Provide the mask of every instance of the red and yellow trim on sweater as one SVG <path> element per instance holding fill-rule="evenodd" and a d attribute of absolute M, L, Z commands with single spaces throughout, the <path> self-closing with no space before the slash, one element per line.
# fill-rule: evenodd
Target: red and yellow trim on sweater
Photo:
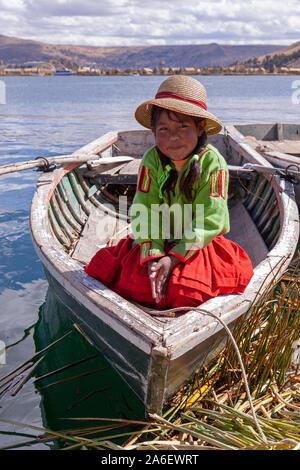
<path fill-rule="evenodd" d="M 137 186 L 138 190 L 139 190 L 145 193 L 149 192 L 151 180 L 150 173 L 150 169 L 145 166 L 142 166 L 141 169 L 139 178 Z"/>
<path fill-rule="evenodd" d="M 213 171 L 210 175 L 211 182 L 210 189 L 210 196 L 213 197 L 220 197 L 220 196 L 224 199 L 226 199 L 226 188 L 227 174 L 226 170 L 219 170 L 217 174 Z"/>

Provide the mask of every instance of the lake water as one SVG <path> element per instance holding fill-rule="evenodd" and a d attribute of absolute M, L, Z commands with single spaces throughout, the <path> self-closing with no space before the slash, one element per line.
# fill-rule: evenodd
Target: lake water
<path fill-rule="evenodd" d="M 48 379 L 34 383 L 32 379 L 13 397 L 10 389 L 0 399 L 0 418 L 35 425 L 59 429 L 77 425 L 60 418 L 79 417 L 131 417 L 142 416 L 142 411 L 132 392 L 124 385 L 104 360 L 95 350 L 72 326 L 61 307 L 47 290 L 47 285 L 41 264 L 32 246 L 29 227 L 29 208 L 39 173 L 33 170 L 0 176 L 0 339 L 6 346 L 6 359 L 0 369 L 0 377 L 31 357 L 51 341 L 72 330 L 72 334 L 52 349 L 47 356 L 47 364 L 40 364 L 39 375 L 82 359 L 86 361 Z M 1 133 L 0 138 L 0 165 L 36 158 L 41 155 L 46 157 L 69 153 L 108 131 L 141 128 L 134 120 L 134 111 L 138 104 L 154 95 L 163 77 L 124 76 L 120 77 L 72 77 L 1 77 L 1 91 L 5 87 L 6 104 L 0 104 Z M 293 76 L 202 76 L 197 78 L 206 86 L 208 95 L 208 109 L 219 117 L 223 124 L 266 122 L 299 122 L 300 108 L 296 93 L 300 85 L 299 77 Z M 0 423 L 0 446 L 28 440 L 38 433 L 32 430 Z M 78 377 L 45 389 L 44 387 L 63 378 Z M 48 443 L 40 443 L 31 447 L 37 449 L 49 449 Z M 1 103 L 5 100 L 0 96 Z"/>

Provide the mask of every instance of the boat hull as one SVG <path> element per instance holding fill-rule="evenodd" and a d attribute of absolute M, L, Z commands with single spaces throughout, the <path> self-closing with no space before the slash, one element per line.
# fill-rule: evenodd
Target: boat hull
<path fill-rule="evenodd" d="M 123 335 L 103 320 L 103 312 L 100 311 L 100 315 L 96 315 L 83 304 L 79 302 L 75 295 L 72 295 L 71 289 L 64 288 L 50 272 L 44 267 L 45 274 L 50 288 L 60 303 L 63 304 L 71 318 L 80 328 L 94 344 L 97 348 L 108 360 L 114 369 L 118 371 L 122 377 L 134 391 L 138 397 L 144 397 L 144 402 L 147 391 L 148 378 L 150 367 L 151 347 L 141 349 L 137 346 L 137 342 L 129 341 L 123 333 Z"/>

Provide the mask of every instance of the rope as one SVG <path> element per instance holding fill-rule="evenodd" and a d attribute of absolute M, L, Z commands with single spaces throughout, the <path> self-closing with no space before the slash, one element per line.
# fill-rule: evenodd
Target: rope
<path fill-rule="evenodd" d="M 296 177 L 289 173 L 289 170 L 293 169 L 293 168 L 300 173 L 300 168 L 298 165 L 294 164 L 290 164 L 290 165 L 286 167 L 285 174 L 285 176 L 283 176 L 285 179 L 295 185 L 296 185 L 300 183 L 300 179 L 296 178 Z"/>
<path fill-rule="evenodd" d="M 263 432 L 259 423 L 255 412 L 251 395 L 244 366 L 240 352 L 236 342 L 230 330 L 226 324 L 217 315 L 213 313 L 198 307 L 193 307 L 192 310 L 195 310 L 203 314 L 206 314 L 216 319 L 224 328 L 228 334 L 232 342 L 236 352 L 241 368 L 243 378 L 245 386 L 247 397 L 249 402 L 252 415 L 253 419 L 258 431 L 262 438 L 265 443 L 270 443 Z M 190 310 L 190 307 L 180 307 L 171 309 L 161 311 L 161 313 L 166 313 L 180 311 L 185 310 Z"/>
<path fill-rule="evenodd" d="M 53 171 L 56 167 L 56 165 L 55 163 L 51 163 L 47 160 L 48 159 L 42 156 L 38 156 L 40 157 L 36 157 L 35 160 L 41 159 L 44 163 L 42 166 L 37 167 L 36 171 L 40 171 L 47 172 Z"/>
<path fill-rule="evenodd" d="M 110 247 L 112 246 L 112 244 L 114 241 L 120 234 L 129 229 L 130 225 L 131 224 L 128 224 L 119 231 L 114 234 L 108 241 L 107 246 Z"/>

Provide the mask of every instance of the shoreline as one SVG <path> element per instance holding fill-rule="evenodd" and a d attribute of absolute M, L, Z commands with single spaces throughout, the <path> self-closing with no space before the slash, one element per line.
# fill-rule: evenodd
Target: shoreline
<path fill-rule="evenodd" d="M 176 75 L 173 73 L 122 73 L 116 72 L 108 71 L 104 73 L 75 73 L 63 75 L 59 75 L 43 73 L 17 73 L 19 72 L 0 73 L 0 80 L 2 76 L 3 77 L 16 76 L 37 77 L 64 76 L 72 77 L 84 76 L 82 77 L 91 76 L 98 76 L 102 77 L 107 76 L 168 76 Z M 220 72 L 182 73 L 179 75 L 202 76 L 295 76 L 300 75 L 300 69 L 299 71 L 283 72 L 252 72 L 254 73 L 246 72 Z"/>
<path fill-rule="evenodd" d="M 192 76 L 213 75 L 245 75 L 249 76 L 264 75 L 281 75 L 285 76 L 296 75 L 300 75 L 300 67 L 279 67 L 273 66 L 268 68 L 261 66 L 251 67 L 243 65 L 220 66 L 192 67 L 170 67 L 166 66 L 162 67 L 130 67 L 122 69 L 118 68 L 102 68 L 87 66 L 83 66 L 56 68 L 46 63 L 39 66 L 25 67 L 21 65 L 2 65 L 0 68 L 0 77 L 3 76 L 159 76 L 182 75 Z"/>

